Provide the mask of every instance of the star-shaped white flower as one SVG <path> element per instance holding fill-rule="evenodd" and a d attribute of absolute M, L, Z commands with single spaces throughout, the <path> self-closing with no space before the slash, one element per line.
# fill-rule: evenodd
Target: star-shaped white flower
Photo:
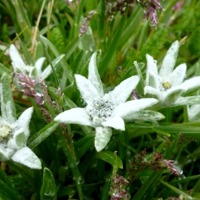
<path fill-rule="evenodd" d="M 171 46 L 167 52 L 160 69 L 158 74 L 157 64 L 155 60 L 150 55 L 146 54 L 147 60 L 147 68 L 146 81 L 146 85 L 144 89 L 145 94 L 150 94 L 152 95 L 159 100 L 161 107 L 172 106 L 174 106 L 178 103 L 175 103 L 182 93 L 187 91 L 191 89 L 195 89 L 200 86 L 200 77 L 195 77 L 190 79 L 183 82 L 184 79 L 186 74 L 186 68 L 187 68 L 186 64 L 182 64 L 177 67 L 174 69 L 179 47 L 179 42 L 175 41 Z M 183 102 L 183 99 L 181 99 L 180 106 Z"/>
<path fill-rule="evenodd" d="M 33 152 L 31 149 L 26 146 L 26 143 L 30 133 L 29 128 L 29 124 L 33 111 L 33 107 L 26 109 L 17 120 L 15 116 L 15 111 L 13 99 L 8 99 L 13 97 L 12 96 L 10 88 L 8 88 L 9 84 L 9 80 L 6 74 L 2 78 L 2 83 L 0 84 L 1 98 L 1 110 L 2 116 L 0 116 L 0 161 L 4 161 L 11 160 L 22 164 L 34 169 L 41 169 L 41 163 L 37 156 Z"/>
<path fill-rule="evenodd" d="M 96 130 L 95 143 L 95 147 L 97 151 L 101 151 L 105 147 L 109 141 L 112 134 L 112 128 L 119 130 L 125 130 L 124 120 L 138 119 L 138 113 L 143 109 L 152 106 L 158 102 L 156 99 L 150 98 L 145 99 L 133 100 L 125 102 L 130 95 L 133 90 L 137 85 L 139 81 L 139 76 L 133 76 L 125 80 L 112 91 L 106 94 L 104 94 L 103 86 L 99 75 L 97 70 L 96 61 L 96 53 L 94 53 L 91 58 L 89 65 L 89 72 L 88 79 L 80 75 L 75 75 L 77 86 L 83 98 L 87 104 L 86 108 L 75 108 L 66 111 L 58 115 L 54 120 L 63 123 L 68 123 L 84 125 L 94 127 Z M 150 114 L 146 112 L 142 116 L 146 115 L 148 119 Z M 163 117 L 160 113 L 158 119 Z"/>
<path fill-rule="evenodd" d="M 43 80 L 47 78 L 52 72 L 52 66 L 48 65 L 45 69 L 46 70 L 42 71 L 42 66 L 46 58 L 44 57 L 39 58 L 36 62 L 34 66 L 30 66 L 25 64 L 17 49 L 14 45 L 11 45 L 9 51 L 12 62 L 12 65 L 14 69 L 14 72 L 17 72 L 22 74 L 27 75 L 30 77 L 35 78 L 35 80 L 43 79 Z M 52 60 L 52 65 L 55 66 L 59 63 L 64 56 L 65 55 L 62 55 L 58 57 L 53 61 Z"/>

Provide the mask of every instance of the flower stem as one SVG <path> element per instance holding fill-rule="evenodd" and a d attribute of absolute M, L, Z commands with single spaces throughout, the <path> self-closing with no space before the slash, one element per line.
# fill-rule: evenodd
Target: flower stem
<path fill-rule="evenodd" d="M 61 141 L 63 149 L 64 152 L 68 161 L 70 169 L 71 169 L 73 176 L 75 180 L 78 192 L 79 198 L 81 200 L 83 200 L 82 188 L 80 184 L 81 179 L 81 175 L 76 163 L 74 150 L 72 145 L 71 144 L 70 140 L 66 140 L 61 130 L 59 132 L 59 137 Z"/>

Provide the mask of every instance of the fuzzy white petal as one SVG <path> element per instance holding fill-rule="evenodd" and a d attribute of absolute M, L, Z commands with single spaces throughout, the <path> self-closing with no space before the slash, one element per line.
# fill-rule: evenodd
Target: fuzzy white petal
<path fill-rule="evenodd" d="M 165 118 L 165 116 L 158 112 L 149 110 L 143 110 L 136 112 L 126 116 L 124 118 L 125 121 L 131 121 L 135 120 L 144 121 L 155 121 L 160 120 Z"/>
<path fill-rule="evenodd" d="M 124 119 L 126 116 L 132 114 L 132 113 L 140 111 L 140 110 L 151 106 L 159 102 L 157 101 L 159 100 L 152 98 L 145 98 L 147 99 L 143 99 L 128 101 L 122 104 L 121 104 L 116 108 L 115 109 L 113 113 L 114 116 L 118 116 Z"/>
<path fill-rule="evenodd" d="M 41 169 L 41 163 L 39 159 L 30 148 L 26 147 L 24 147 L 19 150 L 12 156 L 12 160 L 16 162 L 24 165 L 30 168 L 35 169 Z"/>
<path fill-rule="evenodd" d="M 177 102 L 174 102 L 172 106 L 178 106 L 187 105 L 200 104 L 200 96 L 191 96 L 187 97 L 180 97 L 175 101 Z"/>
<path fill-rule="evenodd" d="M 112 117 L 114 118 L 109 118 L 107 121 L 102 123 L 103 126 L 107 127 L 111 127 L 118 130 L 123 130 L 121 131 L 125 130 L 124 120 L 120 117 Z"/>
<path fill-rule="evenodd" d="M 198 77 L 194 77 L 190 79 L 183 82 L 180 86 L 181 87 L 185 89 L 185 91 L 191 90 L 195 89 L 194 90 L 199 88 L 200 86 L 200 76 L 196 76 Z"/>
<path fill-rule="evenodd" d="M 99 94 L 102 98 L 104 94 L 103 87 L 99 74 L 97 69 L 96 60 L 96 54 L 98 53 L 94 53 L 91 58 L 89 65 L 89 69 L 87 70 L 89 70 L 88 79 L 96 89 L 99 93 Z"/>
<path fill-rule="evenodd" d="M 7 147 L 5 148 L 0 145 L 0 161 L 4 161 L 9 160 L 14 153 L 16 151 L 13 149 L 11 149 Z"/>
<path fill-rule="evenodd" d="M 35 64 L 35 67 L 37 71 L 37 73 L 39 76 L 40 77 L 41 77 L 42 71 L 42 66 L 46 58 L 44 57 L 42 57 L 38 59 Z"/>
<path fill-rule="evenodd" d="M 146 85 L 149 85 L 149 73 L 153 73 L 157 75 L 158 73 L 156 60 L 153 59 L 153 57 L 147 54 L 146 56 L 147 60 L 147 66 L 146 81 Z"/>
<path fill-rule="evenodd" d="M 16 123 L 18 124 L 18 126 L 24 129 L 24 134 L 25 132 L 26 140 L 28 138 L 30 133 L 29 130 L 29 125 L 33 111 L 33 107 L 29 107 L 31 108 L 26 109 L 21 115 L 18 119 Z"/>
<path fill-rule="evenodd" d="M 9 51 L 12 62 L 12 66 L 14 67 L 14 71 L 18 71 L 16 70 L 22 68 L 26 66 L 19 53 L 17 49 L 14 45 L 11 45 Z"/>
<path fill-rule="evenodd" d="M 14 115 L 13 117 L 12 106 L 13 108 L 13 102 L 9 101 L 5 104 L 4 103 L 2 100 L 3 97 L 1 99 L 1 108 L 2 116 L 7 122 L 11 123 L 15 123 L 16 119 Z M 3 93 L 2 94 L 1 96 L 3 96 Z M 14 108 L 15 110 L 15 107 Z"/>
<path fill-rule="evenodd" d="M 176 62 L 177 54 L 178 56 L 179 42 L 177 41 L 175 41 L 171 46 L 167 52 L 165 57 L 164 58 L 159 74 L 160 76 L 165 77 L 169 75 L 173 70 Z"/>
<path fill-rule="evenodd" d="M 200 104 L 195 104 L 197 105 L 187 106 L 188 116 L 188 118 L 190 122 L 193 121 L 200 121 Z"/>
<path fill-rule="evenodd" d="M 184 90 L 182 87 L 178 86 L 171 88 L 167 90 L 164 94 L 165 95 L 164 98 L 164 103 L 169 106 L 171 106 L 175 101 L 176 103 L 176 101 L 183 92 Z"/>
<path fill-rule="evenodd" d="M 162 97 L 162 92 L 150 86 L 145 86 L 144 90 L 144 94 L 149 94 L 155 96 L 156 96 L 157 99 L 161 99 Z"/>
<path fill-rule="evenodd" d="M 186 70 L 187 67 L 186 64 L 182 64 L 177 67 L 176 68 L 167 78 L 168 78 L 172 86 L 176 86 L 181 84 L 182 83 L 184 78 L 185 78 Z"/>
<path fill-rule="evenodd" d="M 88 80 L 84 77 L 80 75 L 77 75 L 76 73 L 75 77 L 77 85 L 78 88 L 80 92 L 82 97 L 85 101 L 86 103 L 90 103 L 93 102 L 94 99 L 100 97 L 100 95 L 96 89 L 89 80 Z"/>
<path fill-rule="evenodd" d="M 93 126 L 92 121 L 91 121 L 89 116 L 87 114 L 85 108 L 74 108 L 63 112 L 57 116 L 55 117 L 54 121 L 57 121 L 61 123 L 74 124 L 78 124 L 88 126 Z"/>
<path fill-rule="evenodd" d="M 95 147 L 97 151 L 98 152 L 105 148 L 105 147 L 108 143 L 110 140 L 110 138 L 112 134 L 112 130 L 110 128 L 98 127 L 96 128 L 95 143 Z"/>
<path fill-rule="evenodd" d="M 149 77 L 149 86 L 150 86 L 158 90 L 159 90 L 160 84 L 158 75 L 152 72 L 150 72 L 148 73 Z"/>
<path fill-rule="evenodd" d="M 130 95 L 133 90 L 137 85 L 139 81 L 139 76 L 133 76 L 129 78 L 120 83 L 113 91 L 109 93 L 111 98 L 114 103 L 115 101 L 115 105 L 118 106 L 120 104 L 125 102 Z"/>
<path fill-rule="evenodd" d="M 14 132 L 13 138 L 11 138 L 8 142 L 8 144 L 9 148 L 16 149 L 17 149 L 21 148 L 26 145 L 26 139 L 23 128 L 22 128 L 18 129 L 18 130 Z"/>

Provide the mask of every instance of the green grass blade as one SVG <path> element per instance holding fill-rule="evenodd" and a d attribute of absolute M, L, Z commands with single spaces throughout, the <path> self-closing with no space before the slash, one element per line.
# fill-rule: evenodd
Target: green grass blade
<path fill-rule="evenodd" d="M 28 143 L 28 145 L 26 145 L 32 149 L 36 147 L 37 146 L 48 137 L 55 131 L 59 124 L 59 123 L 54 121 L 52 122 L 51 123 L 47 125 L 39 131 L 33 135 L 33 136 L 29 138 Z"/>

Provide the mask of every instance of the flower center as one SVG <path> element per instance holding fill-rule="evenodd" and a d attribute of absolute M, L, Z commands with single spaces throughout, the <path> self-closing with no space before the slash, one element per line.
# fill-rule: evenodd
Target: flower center
<path fill-rule="evenodd" d="M 10 126 L 3 124 L 0 126 L 0 141 L 7 141 L 9 138 L 12 132 L 12 128 L 11 130 Z"/>
<path fill-rule="evenodd" d="M 171 87 L 171 83 L 168 81 L 164 82 L 162 82 L 163 87 L 166 89 L 172 88 Z"/>
<path fill-rule="evenodd" d="M 97 98 L 93 100 L 93 102 L 87 105 L 86 110 L 91 119 L 96 126 L 100 126 L 102 122 L 105 122 L 107 118 L 111 117 L 114 107 L 114 103 L 110 100 L 108 95 L 106 95 L 102 98 Z"/>

